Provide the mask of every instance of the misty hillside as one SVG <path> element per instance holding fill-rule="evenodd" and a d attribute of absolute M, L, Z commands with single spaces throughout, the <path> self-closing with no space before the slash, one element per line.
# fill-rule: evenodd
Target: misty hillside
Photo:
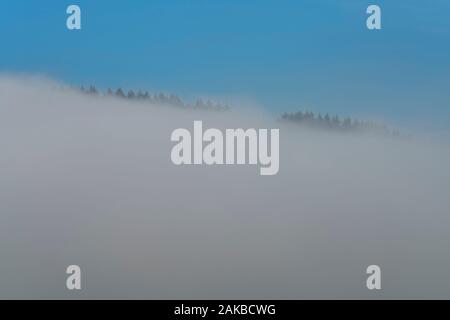
<path fill-rule="evenodd" d="M 386 125 L 382 125 L 371 121 L 363 121 L 356 119 L 351 119 L 350 117 L 346 117 L 341 120 L 338 115 L 331 116 L 327 113 L 323 117 L 320 113 L 316 115 L 312 112 L 305 112 L 300 111 L 293 113 L 284 113 L 281 118 L 284 121 L 308 128 L 338 132 L 347 132 L 370 133 L 399 137 L 401 133 L 397 130 L 388 128 Z"/>
<path fill-rule="evenodd" d="M 89 95 L 96 96 L 114 96 L 121 99 L 127 99 L 130 101 L 136 101 L 158 105 L 184 108 L 191 109 L 221 111 L 225 111 L 230 109 L 229 105 L 216 102 L 209 99 L 205 100 L 199 98 L 192 104 L 184 101 L 178 96 L 174 94 L 167 94 L 162 92 L 156 93 L 149 93 L 148 91 L 138 90 L 137 91 L 131 90 L 126 91 L 120 87 L 113 91 L 110 87 L 106 92 L 102 93 L 95 86 L 91 85 L 87 89 L 82 86 L 80 87 L 80 91 Z"/>
<path fill-rule="evenodd" d="M 399 137 L 401 133 L 397 130 L 391 129 L 384 125 L 379 124 L 372 121 L 363 121 L 346 117 L 341 120 L 338 115 L 331 116 L 327 113 L 323 117 L 320 113 L 316 115 L 312 112 L 306 111 L 299 111 L 294 113 L 283 113 L 281 117 L 282 121 L 294 124 L 305 128 L 336 132 L 368 133 L 385 135 Z M 110 87 L 106 92 L 102 92 L 93 85 L 91 85 L 87 88 L 81 85 L 80 91 L 88 95 L 102 97 L 115 97 L 126 100 L 152 104 L 153 105 L 165 106 L 189 109 L 216 111 L 228 111 L 231 109 L 229 105 L 207 99 L 198 99 L 192 104 L 184 101 L 178 96 L 174 94 L 158 93 L 151 93 L 141 90 L 126 90 L 119 88 L 113 91 Z"/>

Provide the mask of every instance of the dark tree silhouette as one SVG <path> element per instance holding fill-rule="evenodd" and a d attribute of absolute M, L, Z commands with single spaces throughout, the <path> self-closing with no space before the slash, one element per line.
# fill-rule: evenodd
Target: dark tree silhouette
<path fill-rule="evenodd" d="M 353 120 L 348 116 L 341 121 L 337 115 L 331 117 L 328 113 L 323 117 L 319 113 L 317 117 L 311 112 L 305 112 L 300 111 L 293 113 L 282 113 L 281 120 L 290 122 L 304 126 L 342 132 L 369 132 L 399 136 L 398 131 L 392 131 L 386 126 L 377 124 L 371 121 L 364 122 L 357 120 Z"/>
<path fill-rule="evenodd" d="M 89 88 L 88 93 L 94 95 L 96 95 L 98 92 L 95 86 L 91 85 Z"/>
<path fill-rule="evenodd" d="M 120 88 L 119 87 L 116 91 L 115 95 L 118 97 L 124 98 L 125 96 L 125 95 L 122 89 Z"/>
<path fill-rule="evenodd" d="M 127 97 L 130 99 L 134 99 L 136 96 L 133 90 L 129 90 L 131 91 L 128 91 L 128 93 Z"/>
<path fill-rule="evenodd" d="M 113 94 L 113 89 L 108 88 L 104 96 L 111 96 L 113 95 L 120 98 L 124 98 L 132 100 L 137 100 L 151 104 L 158 105 L 164 105 L 176 107 L 193 108 L 197 108 L 205 110 L 227 111 L 231 108 L 227 105 L 221 105 L 220 103 L 216 103 L 210 100 L 205 101 L 201 99 L 196 100 L 196 102 L 192 105 L 184 102 L 181 98 L 174 94 L 166 94 L 162 92 L 152 94 L 147 91 L 138 90 L 137 93 L 130 89 L 126 94 L 122 88 L 118 88 Z M 94 85 L 90 85 L 89 89 L 85 89 L 82 85 L 80 88 L 81 91 L 87 94 L 99 95 L 99 92 Z"/>

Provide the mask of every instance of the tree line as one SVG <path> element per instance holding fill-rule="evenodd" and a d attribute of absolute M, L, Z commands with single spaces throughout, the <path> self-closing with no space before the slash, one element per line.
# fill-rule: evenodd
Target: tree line
<path fill-rule="evenodd" d="M 336 115 L 332 116 L 328 114 L 323 115 L 320 113 L 316 115 L 312 112 L 306 111 L 307 112 L 299 111 L 298 112 L 288 113 L 282 113 L 281 120 L 304 126 L 305 127 L 334 131 L 345 132 L 366 132 L 379 133 L 389 135 L 398 136 L 400 135 L 399 131 L 390 129 L 385 125 L 381 125 L 371 121 L 362 121 L 348 117 L 341 119 Z"/>
<path fill-rule="evenodd" d="M 337 115 L 330 116 L 329 114 L 322 115 L 321 113 L 315 114 L 309 111 L 300 111 L 289 113 L 282 113 L 281 120 L 306 127 L 332 131 L 345 132 L 368 132 L 396 136 L 400 136 L 399 131 L 390 129 L 385 125 L 381 125 L 371 121 L 362 121 L 348 117 L 340 119 Z M 105 92 L 100 92 L 93 84 L 86 88 L 82 86 L 80 88 L 81 92 L 91 95 L 100 96 L 114 96 L 123 99 L 139 101 L 145 101 L 155 105 L 164 105 L 185 108 L 206 110 L 225 111 L 231 109 L 228 105 L 215 102 L 208 100 L 198 99 L 192 104 L 185 102 L 179 97 L 173 94 L 157 93 L 152 94 L 147 91 L 139 91 L 130 90 L 126 91 L 121 88 L 119 88 L 114 91 L 110 88 Z"/>
<path fill-rule="evenodd" d="M 100 96 L 114 96 L 123 99 L 138 101 L 145 101 L 157 105 L 164 105 L 185 108 L 208 110 L 225 111 L 231 109 L 227 104 L 223 104 L 210 100 L 198 99 L 192 104 L 183 101 L 181 98 L 174 94 L 168 94 L 161 92 L 152 94 L 147 91 L 137 90 L 139 91 L 129 90 L 127 91 L 121 88 L 119 88 L 113 91 L 110 87 L 106 92 L 101 92 L 93 85 L 86 88 L 83 86 L 80 87 L 81 92 L 91 95 Z"/>

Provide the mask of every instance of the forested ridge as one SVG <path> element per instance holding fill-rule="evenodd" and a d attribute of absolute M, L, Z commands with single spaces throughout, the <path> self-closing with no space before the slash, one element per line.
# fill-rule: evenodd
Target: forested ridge
<path fill-rule="evenodd" d="M 327 113 L 323 115 L 321 113 L 315 114 L 309 111 L 296 111 L 298 112 L 282 113 L 280 120 L 284 122 L 291 123 L 302 127 L 339 132 L 354 132 L 367 133 L 367 132 L 386 135 L 396 136 L 400 136 L 399 131 L 388 128 L 386 125 L 379 124 L 372 121 L 364 121 L 347 117 L 341 118 L 337 115 L 330 115 Z M 80 91 L 86 94 L 97 96 L 108 96 L 135 101 L 147 102 L 151 104 L 158 105 L 192 109 L 219 111 L 226 111 L 230 110 L 229 104 L 224 104 L 207 99 L 198 99 L 193 103 L 189 103 L 184 101 L 178 96 L 174 94 L 167 94 L 162 92 L 156 93 L 140 90 L 126 90 L 119 88 L 113 90 L 109 88 L 106 92 L 99 91 L 93 84 L 86 88 L 81 86 Z"/>

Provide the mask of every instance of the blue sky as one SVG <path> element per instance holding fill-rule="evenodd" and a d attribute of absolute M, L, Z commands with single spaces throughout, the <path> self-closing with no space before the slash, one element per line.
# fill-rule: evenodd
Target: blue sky
<path fill-rule="evenodd" d="M 444 0 L 427 1 L 415 0 L 377 1 L 339 0 L 280 1 L 270 0 L 132 0 L 128 1 L 106 0 L 41 1 L 5 0 L 0 3 L 0 72 L 43 73 L 71 84 L 96 84 L 100 87 L 140 88 L 155 91 L 161 90 L 176 93 L 187 98 L 198 96 L 220 97 L 224 99 L 242 97 L 251 100 L 276 113 L 301 109 L 364 117 L 377 117 L 401 124 L 418 124 L 426 128 L 430 126 L 447 127 L 450 120 L 450 1 Z M 379 4 L 382 10 L 382 31 L 370 31 L 365 28 L 366 9 L 369 4 Z M 66 29 L 66 7 L 70 4 L 80 5 L 82 12 L 82 31 L 70 31 Z"/>

